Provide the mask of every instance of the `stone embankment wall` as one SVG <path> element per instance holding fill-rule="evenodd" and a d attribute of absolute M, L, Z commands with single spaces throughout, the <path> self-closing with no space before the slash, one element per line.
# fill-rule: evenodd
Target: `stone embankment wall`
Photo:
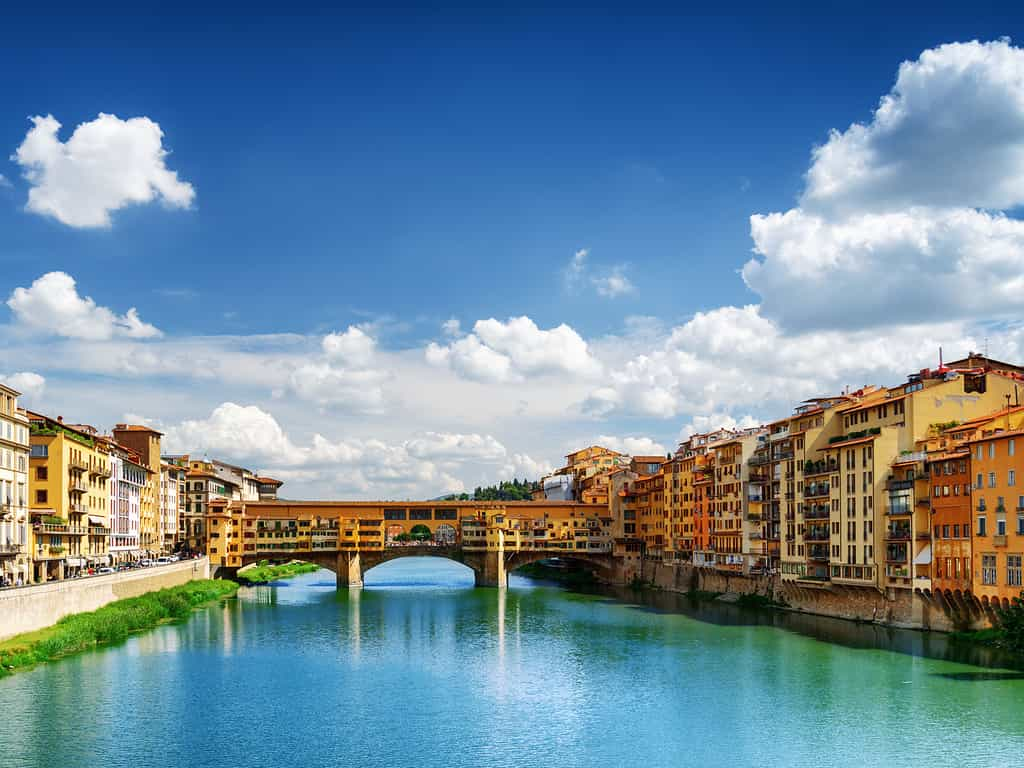
<path fill-rule="evenodd" d="M 160 589 L 180 585 L 194 579 L 208 578 L 210 572 L 209 559 L 202 558 L 101 576 L 49 582 L 34 586 L 0 590 L 0 640 L 19 634 L 36 630 L 52 625 L 64 616 L 76 613 L 92 611 L 116 600 L 137 596 Z"/>
<path fill-rule="evenodd" d="M 777 576 L 743 576 L 689 565 L 649 562 L 644 565 L 643 579 L 666 591 L 748 594 L 760 595 L 785 606 L 790 610 L 812 614 L 899 627 L 944 631 L 983 629 L 991 625 L 992 614 L 970 594 L 942 594 L 905 590 L 880 591 L 874 588 L 842 585 L 812 586 L 791 582 L 784 582 Z"/>

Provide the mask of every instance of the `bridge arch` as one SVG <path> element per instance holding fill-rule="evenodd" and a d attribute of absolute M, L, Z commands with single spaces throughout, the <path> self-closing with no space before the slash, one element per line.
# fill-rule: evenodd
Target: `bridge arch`
<path fill-rule="evenodd" d="M 545 560 L 557 559 L 581 565 L 592 571 L 601 581 L 614 582 L 614 564 L 609 553 L 590 553 L 581 551 L 567 550 L 561 552 L 524 550 L 507 554 L 505 560 L 505 570 L 510 573 L 524 566 Z"/>

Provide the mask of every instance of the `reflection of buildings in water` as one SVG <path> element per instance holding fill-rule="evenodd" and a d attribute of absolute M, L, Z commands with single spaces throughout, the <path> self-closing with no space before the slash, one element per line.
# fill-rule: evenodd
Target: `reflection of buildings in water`
<path fill-rule="evenodd" d="M 507 604 L 507 589 L 497 589 L 498 599 L 498 613 L 497 617 L 498 631 L 498 651 L 499 661 L 504 662 L 505 654 L 505 627 Z"/>
<path fill-rule="evenodd" d="M 353 660 L 358 661 L 360 657 L 361 647 L 361 605 L 362 589 L 359 587 L 350 587 L 348 591 L 348 627 L 349 643 Z"/>

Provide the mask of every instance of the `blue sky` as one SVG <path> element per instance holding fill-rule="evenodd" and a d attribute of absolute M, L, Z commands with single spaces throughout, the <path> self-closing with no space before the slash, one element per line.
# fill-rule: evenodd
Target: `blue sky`
<path fill-rule="evenodd" d="M 1021 16 L 1008 4 L 937 5 L 788 8 L 735 4 L 718 13 L 642 5 L 502 11 L 454 6 L 327 10 L 292 2 L 288 14 L 250 7 L 245 17 L 200 5 L 48 10 L 10 18 L 18 40 L 0 49 L 0 157 L 15 153 L 31 127 L 30 116 L 54 116 L 61 142 L 102 113 L 159 124 L 166 167 L 195 193 L 188 208 L 152 202 L 110 207 L 110 226 L 77 226 L 26 208 L 30 168 L 14 158 L 0 162 L 0 251 L 5 297 L 55 270 L 71 276 L 78 294 L 121 316 L 132 306 L 160 337 L 101 330 L 92 338 L 25 320 L 37 302 L 10 308 L 8 340 L 0 346 L 0 374 L 36 373 L 35 405 L 105 425 L 132 415 L 171 429 L 177 448 L 238 453 L 231 458 L 292 474 L 294 487 L 322 493 L 413 494 L 551 465 L 578 439 L 644 437 L 651 448 L 672 448 L 681 430 L 783 415 L 791 397 L 905 373 L 933 340 L 960 351 L 990 335 L 1010 354 L 1018 350 L 1012 298 L 989 309 L 973 305 L 937 318 L 928 290 L 893 327 L 879 329 L 869 313 L 848 312 L 822 287 L 800 315 L 778 281 L 815 270 L 821 285 L 879 286 L 879 277 L 847 237 L 828 265 L 796 262 L 826 248 L 789 221 L 759 274 L 743 270 L 754 248 L 750 216 L 828 207 L 805 180 L 814 149 L 857 122 L 870 127 L 880 99 L 895 86 L 898 66 L 944 43 L 1017 37 Z M 929 204 L 927 170 L 955 153 L 985 152 L 968 137 L 977 125 L 931 135 L 936 115 L 979 115 L 1007 128 L 1006 152 L 1015 158 L 1021 131 L 1015 114 L 986 114 L 994 103 L 936 87 L 951 67 L 920 92 L 944 94 L 938 108 L 919 98 L 908 111 L 902 140 L 934 148 L 921 160 L 920 194 L 895 201 L 890 212 Z M 290 441 L 279 453 L 199 438 L 222 403 L 259 409 Z M 336 445 L 382 440 L 398 482 L 342 461 L 352 483 L 323 484 L 314 475 L 331 470 L 309 457 L 314 433 Z M 824 341 L 864 352 L 799 385 L 754 363 L 788 344 L 808 348 Z M 746 351 L 750 367 L 730 364 L 719 386 L 689 392 L 687 379 L 711 380 L 724 361 L 693 315 L 728 310 L 707 323 L 734 329 L 720 336 L 733 349 L 785 332 L 772 348 Z M 1015 213 L 1021 201 L 1013 194 L 990 200 L 980 195 L 953 201 L 960 210 Z M 850 210 L 874 210 L 867 197 L 849 193 L 842 222 L 878 232 Z M 351 334 L 333 358 L 322 339 L 352 327 L 372 341 L 371 353 Z M 541 333 L 565 324 L 574 337 L 548 337 L 502 324 L 526 316 Z M 1006 96 L 1005 72 L 988 58 L 979 75 Z M 1016 233 L 992 235 L 1009 251 L 999 269 L 1016 270 Z M 742 307 L 758 306 L 767 330 L 746 327 Z M 82 381 L 95 382 L 101 393 L 91 403 L 76 400 Z M 414 383 L 450 402 L 434 412 Z M 775 393 L 743 383 L 754 376 L 778 380 Z M 841 327 L 847 337 L 792 337 Z M 474 323 L 493 318 L 502 326 L 474 334 Z M 443 448 L 412 450 L 429 433 Z M 572 258 L 586 249 L 577 279 L 570 279 Z M 884 135 L 863 156 L 876 157 L 888 144 Z M 870 344 L 893 338 L 881 360 Z M 957 258 L 941 244 L 922 253 Z M 335 394 L 378 387 L 381 396 Z M 823 274 L 840 262 L 858 273 Z M 900 243 L 891 256 L 913 265 Z M 207 362 L 233 359 L 229 372 Z M 1016 166 L 1001 164 L 1014 187 Z M 625 280 L 607 296 L 611 275 Z M 904 294 L 895 279 L 890 304 Z"/>

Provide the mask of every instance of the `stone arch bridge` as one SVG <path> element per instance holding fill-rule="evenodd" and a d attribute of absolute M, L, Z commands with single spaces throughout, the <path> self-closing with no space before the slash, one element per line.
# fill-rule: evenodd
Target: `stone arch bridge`
<path fill-rule="evenodd" d="M 401 557 L 430 556 L 452 559 L 472 569 L 478 586 L 507 586 L 508 573 L 527 564 L 556 557 L 590 568 L 599 580 L 617 584 L 623 581 L 616 559 L 612 555 L 611 519 L 605 506 L 567 502 L 474 502 L 438 501 L 430 502 L 248 502 L 225 509 L 228 556 L 224 565 L 238 567 L 263 560 L 303 560 L 334 571 L 339 586 L 360 586 L 365 572 L 378 565 Z"/>
<path fill-rule="evenodd" d="M 460 563 L 472 569 L 476 586 L 503 587 L 508 585 L 508 574 L 523 566 L 543 560 L 557 558 L 577 564 L 591 570 L 599 580 L 608 583 L 619 583 L 618 570 L 611 553 L 591 553 L 556 550 L 514 550 L 508 551 L 468 550 L 457 544 L 448 545 L 431 544 L 388 547 L 380 550 L 350 551 L 320 551 L 296 552 L 286 558 L 313 563 L 335 573 L 338 587 L 362 587 L 364 574 L 374 567 L 396 559 L 408 557 L 440 557 Z M 281 556 L 266 552 L 243 557 L 243 565 Z"/>

